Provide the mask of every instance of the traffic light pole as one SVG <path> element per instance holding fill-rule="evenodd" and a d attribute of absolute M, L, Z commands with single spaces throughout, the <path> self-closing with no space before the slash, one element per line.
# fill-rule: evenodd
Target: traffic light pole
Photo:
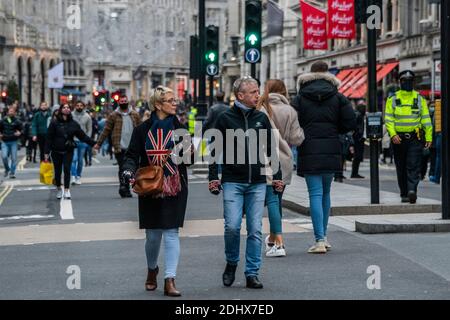
<path fill-rule="evenodd" d="M 369 111 L 374 113 L 378 111 L 377 104 L 377 77 L 376 73 L 377 57 L 376 53 L 377 39 L 377 29 L 373 26 L 368 28 L 368 78 L 369 100 Z M 371 204 L 379 204 L 380 202 L 379 170 L 379 141 L 375 139 L 370 139 L 370 159 L 371 163 L 370 167 L 371 189 Z M 376 5 L 376 0 L 368 0 L 369 5 Z"/>
<path fill-rule="evenodd" d="M 198 103 L 201 108 L 206 104 L 206 76 L 205 78 L 206 66 L 204 57 L 205 55 L 205 40 L 206 36 L 205 31 L 206 26 L 205 25 L 205 0 L 199 0 L 199 58 L 200 56 L 199 62 L 199 66 L 200 70 L 199 75 L 199 82 Z"/>
<path fill-rule="evenodd" d="M 256 65 L 257 64 L 253 63 L 251 65 L 251 77 L 254 79 L 256 79 Z"/>
<path fill-rule="evenodd" d="M 209 107 L 211 107 L 213 105 L 214 101 L 214 76 L 209 76 Z"/>
<path fill-rule="evenodd" d="M 449 39 L 450 35 L 450 5 L 449 1 L 441 1 L 441 43 L 442 79 L 442 90 L 441 88 L 442 96 L 442 154 L 441 160 L 442 168 L 442 217 L 445 221 L 450 219 L 449 197 L 450 185 L 449 169 L 450 153 L 450 140 L 448 135 L 450 127 L 450 117 L 449 112 L 450 105 L 449 101 L 450 97 L 450 42 L 444 39 Z"/>

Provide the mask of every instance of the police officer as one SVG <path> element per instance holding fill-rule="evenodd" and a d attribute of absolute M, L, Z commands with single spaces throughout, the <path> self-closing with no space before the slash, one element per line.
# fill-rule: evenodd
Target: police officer
<path fill-rule="evenodd" d="M 424 148 L 430 148 L 432 141 L 432 123 L 426 101 L 418 92 L 414 90 L 415 74 L 409 70 L 405 70 L 399 74 L 400 90 L 387 99 L 385 114 L 385 121 L 386 127 L 393 144 L 394 155 L 398 182 L 400 189 L 402 202 L 414 204 L 417 199 L 417 190 L 420 179 L 422 154 Z"/>

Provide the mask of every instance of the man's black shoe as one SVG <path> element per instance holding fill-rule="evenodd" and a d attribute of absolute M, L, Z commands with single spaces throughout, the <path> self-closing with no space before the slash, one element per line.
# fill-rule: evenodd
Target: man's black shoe
<path fill-rule="evenodd" d="M 263 285 L 256 276 L 248 276 L 246 280 L 246 287 L 252 289 L 262 289 L 263 287 Z"/>
<path fill-rule="evenodd" d="M 122 198 L 131 198 L 133 197 L 130 191 L 130 190 L 119 189 L 119 193 Z"/>
<path fill-rule="evenodd" d="M 402 203 L 409 203 L 410 201 L 408 197 L 402 197 L 401 200 Z"/>
<path fill-rule="evenodd" d="M 238 265 L 232 265 L 228 263 L 227 264 L 225 270 L 223 274 L 223 282 L 224 286 L 229 287 L 234 283 L 235 278 L 235 274 L 237 266 Z"/>
<path fill-rule="evenodd" d="M 416 192 L 412 191 L 409 191 L 408 193 L 408 197 L 410 204 L 415 204 L 417 200 L 417 196 Z"/>
<path fill-rule="evenodd" d="M 365 179 L 365 177 L 358 174 L 356 175 L 352 175 L 351 178 L 354 179 Z"/>

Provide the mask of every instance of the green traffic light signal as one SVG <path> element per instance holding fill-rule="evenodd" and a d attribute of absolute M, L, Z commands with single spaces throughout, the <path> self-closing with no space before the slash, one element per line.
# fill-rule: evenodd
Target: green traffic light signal
<path fill-rule="evenodd" d="M 214 63 L 216 60 L 216 53 L 214 52 L 208 52 L 206 55 L 206 60 L 212 63 Z"/>
<path fill-rule="evenodd" d="M 257 35 L 253 33 L 249 35 L 248 34 L 247 41 L 249 41 L 253 47 L 254 46 L 257 44 L 258 40 L 259 40 Z"/>

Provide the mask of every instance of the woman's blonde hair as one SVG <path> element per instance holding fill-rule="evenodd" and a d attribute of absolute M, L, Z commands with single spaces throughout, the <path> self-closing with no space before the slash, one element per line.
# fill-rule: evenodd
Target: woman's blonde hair
<path fill-rule="evenodd" d="M 165 96 L 169 93 L 173 93 L 173 90 L 167 87 L 161 86 L 159 86 L 155 88 L 153 93 L 150 98 L 150 108 L 152 112 L 157 110 L 156 108 L 156 104 L 162 104 Z"/>

